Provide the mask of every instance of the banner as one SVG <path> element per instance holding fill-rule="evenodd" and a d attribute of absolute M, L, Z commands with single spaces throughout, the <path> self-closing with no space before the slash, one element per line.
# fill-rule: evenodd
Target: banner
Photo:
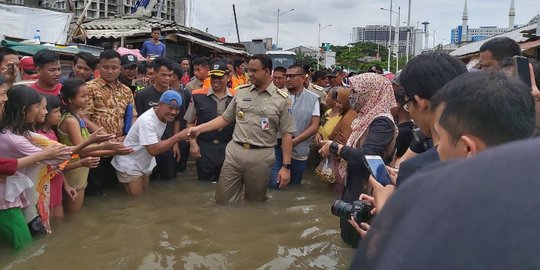
<path fill-rule="evenodd" d="M 33 8 L 15 5 L 0 4 L 0 33 L 5 36 L 23 39 L 33 39 L 37 29 L 40 30 L 40 40 L 43 42 L 62 44 L 66 44 L 67 35 L 73 14 L 72 13 L 68 13 L 37 8 Z"/>

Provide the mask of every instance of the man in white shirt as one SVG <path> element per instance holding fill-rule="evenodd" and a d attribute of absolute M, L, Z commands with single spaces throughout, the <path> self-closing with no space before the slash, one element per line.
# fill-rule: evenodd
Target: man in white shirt
<path fill-rule="evenodd" d="M 156 165 L 155 155 L 166 151 L 171 148 L 180 141 L 188 139 L 187 130 L 175 134 L 171 137 L 165 140 L 160 140 L 165 130 L 167 122 L 172 122 L 178 114 L 182 104 L 182 98 L 179 93 L 173 90 L 168 90 L 162 94 L 158 104 L 155 108 L 148 110 L 137 119 L 131 128 L 124 141 L 124 145 L 133 148 L 135 151 L 127 155 L 115 156 L 112 161 L 112 165 L 116 170 L 117 175 L 119 182 L 123 183 L 127 193 L 134 196 L 140 196 L 149 184 L 149 177 L 153 169 Z"/>

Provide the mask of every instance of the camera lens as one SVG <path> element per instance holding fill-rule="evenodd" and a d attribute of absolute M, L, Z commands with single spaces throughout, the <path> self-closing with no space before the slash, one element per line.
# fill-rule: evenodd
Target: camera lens
<path fill-rule="evenodd" d="M 341 200 L 335 200 L 332 205 L 331 210 L 331 212 L 334 216 L 346 218 L 348 219 L 350 216 L 352 212 L 353 205 L 352 205 Z"/>
<path fill-rule="evenodd" d="M 346 219 L 350 219 L 351 215 L 358 222 L 364 222 L 368 221 L 371 217 L 371 211 L 374 207 L 366 201 L 355 201 L 351 204 L 340 200 L 335 200 L 331 207 L 331 213 L 335 216 L 340 217 Z"/>

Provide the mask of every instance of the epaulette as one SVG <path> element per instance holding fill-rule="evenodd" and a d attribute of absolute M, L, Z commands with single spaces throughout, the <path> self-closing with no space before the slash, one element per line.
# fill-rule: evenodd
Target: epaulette
<path fill-rule="evenodd" d="M 288 98 L 289 97 L 288 93 L 281 89 L 277 89 L 277 92 L 282 96 L 285 98 Z"/>
<path fill-rule="evenodd" d="M 318 85 L 314 84 L 313 83 L 312 87 L 317 90 L 322 91 L 324 91 L 324 88 Z"/>
<path fill-rule="evenodd" d="M 235 89 L 237 89 L 249 87 L 253 84 L 250 83 L 246 83 L 246 84 L 239 85 L 234 88 Z"/>

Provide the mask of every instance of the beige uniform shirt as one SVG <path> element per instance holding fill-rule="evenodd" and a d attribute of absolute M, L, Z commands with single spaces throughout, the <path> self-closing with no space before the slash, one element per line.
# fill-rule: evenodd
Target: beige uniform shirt
<path fill-rule="evenodd" d="M 320 103 L 326 105 L 325 100 L 327 94 L 324 89 L 323 87 L 316 85 L 310 82 L 307 88 L 307 90 L 309 90 L 318 95 L 321 97 L 320 101 L 322 102 Z"/>
<path fill-rule="evenodd" d="M 236 123 L 233 135 L 233 140 L 237 142 L 250 144 L 265 147 L 272 147 L 276 145 L 277 141 L 276 133 L 291 133 L 295 132 L 294 122 L 290 108 L 291 104 L 287 94 L 283 91 L 278 89 L 271 83 L 266 89 L 259 91 L 251 84 L 239 88 L 236 94 L 223 114 L 223 118 L 228 121 Z"/>
<path fill-rule="evenodd" d="M 187 84 L 186 85 L 186 89 L 190 91 L 191 91 L 202 88 L 203 86 L 203 82 L 195 78 L 195 79 L 190 82 Z"/>

